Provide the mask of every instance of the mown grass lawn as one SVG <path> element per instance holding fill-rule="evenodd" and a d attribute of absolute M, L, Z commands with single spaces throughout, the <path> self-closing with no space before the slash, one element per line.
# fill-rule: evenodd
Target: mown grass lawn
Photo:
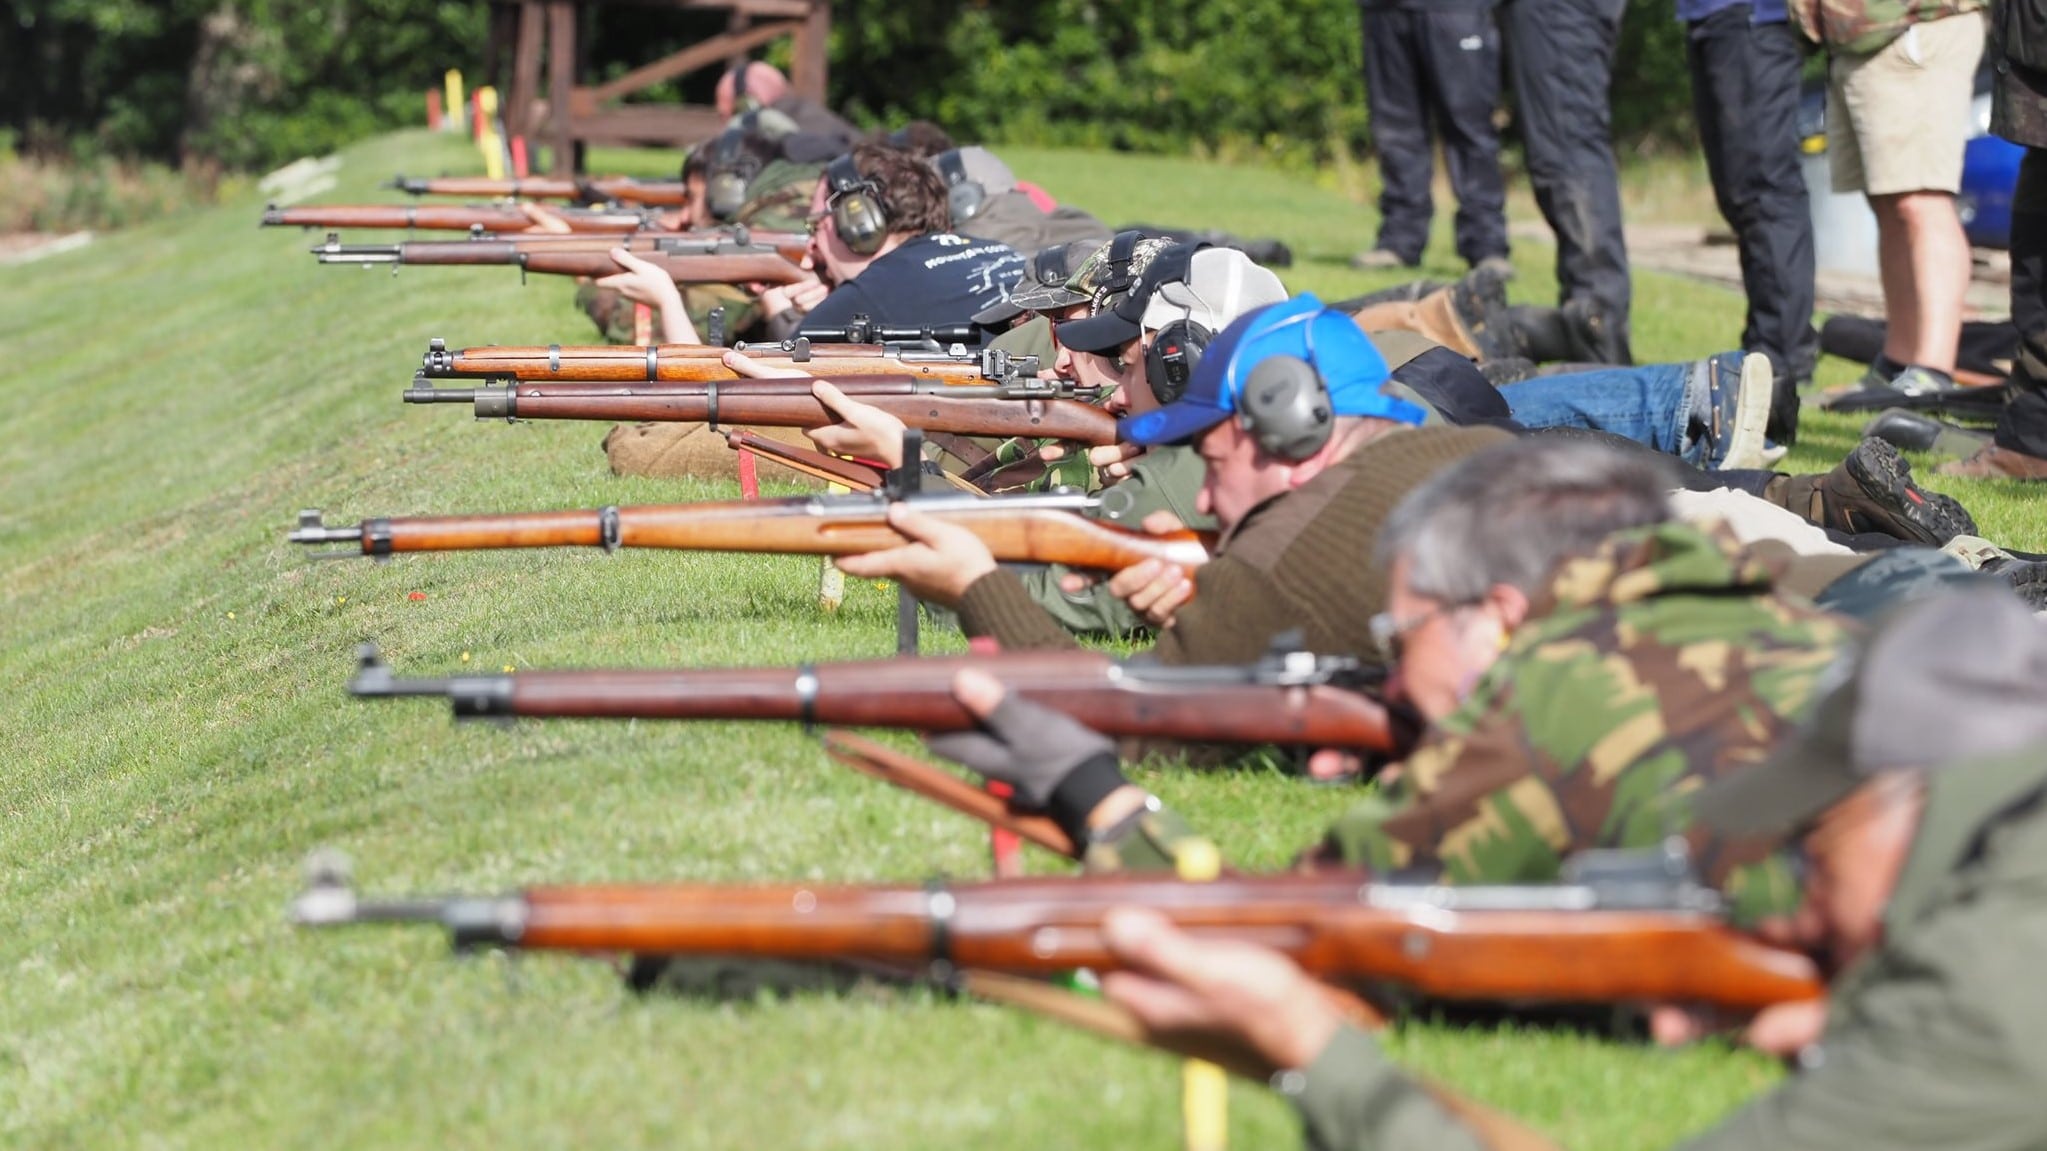
<path fill-rule="evenodd" d="M 816 561 L 633 553 L 490 554 L 312 565 L 283 539 L 300 506 L 324 506 L 337 523 L 369 515 L 530 509 L 730 496 L 721 486 L 620 479 L 607 474 L 594 425 L 477 425 L 455 410 L 404 408 L 396 398 L 430 335 L 456 344 L 588 342 L 565 282 L 495 271 L 407 270 L 397 276 L 314 266 L 301 235 L 259 231 L 247 200 L 103 239 L 88 249 L 0 274 L 0 944 L 0 1143 L 9 1146 L 1169 1147 L 1177 1140 L 1176 1065 L 1018 1014 L 921 993 L 714 1006 L 628 997 L 605 964 L 560 958 L 452 960 L 434 931 L 300 932 L 283 919 L 307 852 L 331 844 L 353 855 L 362 887 L 377 892 L 495 891 L 533 882 L 672 878 L 900 880 L 985 874 L 985 836 L 958 818 L 836 768 L 794 729 L 719 724 L 457 727 L 432 703 L 359 704 L 342 694 L 355 642 L 374 637 L 403 673 L 515 666 L 774 663 L 891 651 L 893 593 L 857 582 L 836 617 L 815 609 Z M 1389 1040 L 1401 1057 L 1581 1147 L 1653 1147 L 1704 1125 L 1774 1077 L 1764 1061 L 1711 1048 L 1672 1054 L 1570 1035 L 1413 1026 Z M 1367 234 L 1367 212 L 1297 176 L 1160 159 L 1014 150 L 1017 170 L 1111 219 L 1206 224 L 1286 238 L 1301 260 L 1288 282 L 1339 297 L 1380 284 L 1342 265 Z M 1142 774 L 1249 867 L 1278 865 L 1350 798 L 1271 773 L 1206 777 L 1150 767 Z M 1730 341 L 1739 301 L 1724 291 L 1646 276 L 1638 289 L 1637 349 L 1647 357 L 1695 357 Z M 396 171 L 474 170 L 462 144 L 409 133 L 352 148 L 332 201 L 390 198 L 373 186 Z M 1978 484 L 1960 490 L 1995 535 L 2025 547 L 2047 543 L 2038 501 Z M 1290 1144 L 1290 1113 L 1261 1091 L 1238 1087 L 1231 1120 L 1240 1147 Z M 1794 464 L 1825 467 L 1853 440 L 1846 421 L 1813 420 Z M 1544 298 L 1546 250 L 1522 250 L 1517 298 Z M 1430 272 L 1455 273 L 1441 244 Z"/>

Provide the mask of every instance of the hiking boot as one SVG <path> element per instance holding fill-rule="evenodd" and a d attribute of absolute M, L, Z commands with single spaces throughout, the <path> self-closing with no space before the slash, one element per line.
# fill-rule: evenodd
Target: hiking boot
<path fill-rule="evenodd" d="M 1959 386 L 1950 375 L 1913 364 L 1891 379 L 1888 386 L 1894 391 L 1907 396 L 1919 396 L 1958 390 Z"/>
<path fill-rule="evenodd" d="M 1917 488 L 1909 464 L 1892 444 L 1879 438 L 1865 439 L 1840 465 L 1822 477 L 1790 477 L 1790 484 L 1811 489 L 1807 507 L 1788 505 L 1819 524 L 1850 534 L 1880 534 L 1931 547 L 1940 547 L 1959 535 L 1976 535 L 1976 525 L 1967 510 L 1951 497 Z"/>
<path fill-rule="evenodd" d="M 1961 457 L 1971 456 L 1989 444 L 1989 437 L 1945 422 L 1930 416 L 1900 408 L 1885 409 L 1863 428 L 1863 436 L 1880 438 L 1906 451 L 1936 452 Z"/>
<path fill-rule="evenodd" d="M 1767 357 L 1760 354 L 1722 353 L 1702 363 L 1708 374 L 1708 410 L 1711 414 L 1706 434 L 1709 442 L 1705 466 L 1710 470 L 1754 469 L 1763 467 L 1767 447 L 1765 433 L 1774 383 L 1774 372 Z"/>
<path fill-rule="evenodd" d="M 1992 443 L 1965 459 L 1944 464 L 1936 469 L 1937 474 L 1972 478 L 2035 481 L 2047 479 L 2047 459 L 2012 450 Z"/>
<path fill-rule="evenodd" d="M 1559 309 L 1567 337 L 1573 347 L 1569 359 L 1600 364 L 1626 366 L 1634 363 L 1626 340 L 1617 332 L 1604 311 L 1588 298 L 1580 297 L 1564 301 Z"/>
<path fill-rule="evenodd" d="M 1481 353 L 1478 358 L 1481 362 L 1499 359 L 1522 358 L 1523 350 L 1510 322 L 1505 286 L 1511 267 L 1506 275 L 1483 263 L 1451 286 L 1449 299 L 1457 322 Z"/>
<path fill-rule="evenodd" d="M 2047 562 L 2021 559 L 2012 555 L 1986 561 L 1978 570 L 1983 573 L 1997 576 L 2010 586 L 2019 599 L 2035 612 L 2047 611 Z"/>
<path fill-rule="evenodd" d="M 1775 373 L 1773 389 L 1765 435 L 1771 440 L 1786 447 L 1795 445 L 1802 400 L 1800 393 L 1803 381 L 1788 373 Z"/>
<path fill-rule="evenodd" d="M 1477 365 L 1480 373 L 1496 388 L 1530 379 L 1537 374 L 1536 365 L 1528 359 L 1517 357 L 1507 357 L 1485 361 Z"/>
<path fill-rule="evenodd" d="M 1419 259 L 1408 259 L 1393 251 L 1382 248 L 1375 248 L 1356 254 L 1350 261 L 1352 269 L 1364 271 L 1387 270 L 1405 267 L 1414 267 L 1419 265 Z"/>
<path fill-rule="evenodd" d="M 1473 271 L 1486 273 L 1497 278 L 1503 282 L 1513 280 L 1517 272 L 1506 255 L 1497 255 L 1484 258 L 1472 266 Z"/>

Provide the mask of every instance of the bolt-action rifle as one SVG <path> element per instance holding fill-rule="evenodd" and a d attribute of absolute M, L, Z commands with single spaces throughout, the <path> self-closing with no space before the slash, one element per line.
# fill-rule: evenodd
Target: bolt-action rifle
<path fill-rule="evenodd" d="M 514 205 L 381 204 L 377 205 L 303 205 L 281 208 L 272 205 L 263 212 L 262 226 L 334 229 L 400 229 L 502 233 L 526 233 L 535 223 Z M 575 234 L 619 234 L 659 228 L 652 215 L 642 211 L 557 208 L 549 210 Z"/>
<path fill-rule="evenodd" d="M 739 344 L 732 348 L 697 344 L 611 345 L 480 346 L 450 350 L 443 338 L 432 339 L 417 376 L 427 379 L 471 379 L 492 382 L 697 382 L 739 379 L 741 374 L 723 364 L 723 353 L 737 350 L 767 365 L 795 368 L 833 378 L 855 375 L 906 376 L 959 384 L 992 382 L 1014 384 L 1035 378 L 1041 366 L 1036 356 L 1011 356 L 1001 349 L 972 350 L 963 344 L 942 345 L 935 341 L 868 343 L 834 343 L 801 337 L 776 343 Z"/>
<path fill-rule="evenodd" d="M 837 423 L 838 416 L 811 392 L 811 379 L 743 379 L 726 381 L 633 383 L 537 382 L 475 388 L 438 388 L 418 382 L 402 394 L 409 404 L 470 404 L 476 419 L 689 422 L 811 428 Z M 1070 385 L 1025 376 L 1004 384 L 951 385 L 904 375 L 831 378 L 846 395 L 897 417 L 908 427 L 967 436 L 1052 438 L 1099 446 L 1115 442 L 1115 417 L 1073 396 L 1093 394 Z"/>
<path fill-rule="evenodd" d="M 406 241 L 390 244 L 343 244 L 335 233 L 311 250 L 322 264 L 397 266 L 515 266 L 525 273 L 599 277 L 621 271 L 610 251 L 622 247 L 666 271 L 676 283 L 794 283 L 808 276 L 787 245 L 724 234 L 655 234 L 616 236 L 477 237 L 451 241 Z"/>
<path fill-rule="evenodd" d="M 560 179 L 550 178 L 496 179 L 472 177 L 408 178 L 399 174 L 389 186 L 412 195 L 438 195 L 468 197 L 542 199 L 563 199 L 586 203 L 620 202 L 663 207 L 681 207 L 687 200 L 686 188 L 681 181 L 643 181 L 625 177 Z"/>
<path fill-rule="evenodd" d="M 1378 677 L 1353 659 L 1279 650 L 1249 665 L 1177 666 L 1121 660 L 1093 651 L 1027 652 L 805 664 L 793 667 L 530 671 L 433 679 L 399 679 L 369 645 L 362 645 L 349 692 L 360 698 L 445 697 L 457 719 L 566 718 L 605 719 L 756 720 L 949 732 L 974 729 L 976 721 L 950 693 L 954 675 L 967 667 L 985 671 L 1024 699 L 1049 707 L 1107 736 L 1215 743 L 1339 748 L 1385 754 L 1396 752 L 1396 725 L 1384 705 L 1361 690 Z"/>
<path fill-rule="evenodd" d="M 902 546 L 909 541 L 886 522 L 887 508 L 898 499 L 938 519 L 974 532 L 999 562 L 1049 564 L 1112 572 L 1152 558 L 1190 570 L 1207 561 L 1209 537 L 1192 531 L 1154 535 L 1089 518 L 1116 494 L 1113 488 L 1100 497 L 1068 492 L 992 497 L 953 493 L 895 495 L 879 493 L 467 516 L 373 518 L 352 526 L 329 527 L 318 509 L 303 510 L 289 541 L 306 545 L 347 544 L 352 550 L 329 555 L 385 556 L 414 552 L 569 546 L 845 556 Z"/>
<path fill-rule="evenodd" d="M 445 927 L 457 947 L 822 960 L 853 958 L 926 968 L 942 979 L 962 968 L 1023 973 L 1118 969 L 1100 930 L 1105 912 L 1119 907 L 1148 907 L 1199 938 L 1256 942 L 1285 953 L 1314 975 L 1339 983 L 1391 983 L 1437 999 L 1570 1003 L 1694 1003 L 1746 1010 L 1820 997 L 1824 990 L 1812 961 L 1729 929 L 1718 893 L 1692 880 L 1681 853 L 1589 852 L 1568 862 L 1563 882 L 1552 885 L 1458 886 L 1364 880 L 1353 872 L 1228 877 L 1197 883 L 1146 876 L 1035 878 L 960 884 L 829 886 L 819 884 L 586 886 L 539 887 L 498 897 L 371 899 L 357 897 L 344 876 L 322 872 L 290 908 L 300 926 L 423 922 Z"/>

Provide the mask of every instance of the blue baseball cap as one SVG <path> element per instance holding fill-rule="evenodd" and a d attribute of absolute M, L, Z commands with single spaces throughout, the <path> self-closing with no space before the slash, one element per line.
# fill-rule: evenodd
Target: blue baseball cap
<path fill-rule="evenodd" d="M 1156 410 L 1119 421 L 1118 436 L 1122 441 L 1148 446 L 1186 443 L 1235 414 L 1246 381 L 1257 364 L 1273 356 L 1291 356 L 1309 362 L 1327 387 L 1333 415 L 1385 419 L 1413 425 L 1421 425 L 1427 414 L 1416 405 L 1381 394 L 1391 374 L 1382 356 L 1350 316 L 1325 307 L 1315 295 L 1306 294 L 1249 312 L 1228 325 L 1203 353 L 1181 398 Z"/>

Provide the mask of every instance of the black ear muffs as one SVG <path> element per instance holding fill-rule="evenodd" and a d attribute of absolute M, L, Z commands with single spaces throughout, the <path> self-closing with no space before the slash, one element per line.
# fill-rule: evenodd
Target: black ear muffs
<path fill-rule="evenodd" d="M 747 198 L 747 191 L 759 165 L 745 147 L 744 128 L 736 127 L 723 132 L 712 142 L 707 164 L 706 205 L 714 219 L 721 222 L 729 221 L 743 209 Z"/>
<path fill-rule="evenodd" d="M 848 248 L 860 255 L 872 255 L 880 249 L 888 234 L 888 218 L 880 191 L 873 181 L 860 174 L 850 153 L 837 157 L 826 169 L 825 177 L 828 187 L 828 205 L 837 235 Z"/>
<path fill-rule="evenodd" d="M 1156 332 L 1146 353 L 1146 379 L 1154 396 L 1161 405 L 1173 403 L 1181 397 L 1213 335 L 1201 324 L 1183 319 L 1170 322 Z"/>
<path fill-rule="evenodd" d="M 1273 355 L 1257 363 L 1245 381 L 1238 399 L 1238 419 L 1264 453 L 1293 462 L 1305 461 L 1328 443 L 1334 428 L 1333 407 L 1325 384 L 1312 364 L 1295 356 Z"/>
<path fill-rule="evenodd" d="M 736 114 L 754 110 L 759 106 L 757 101 L 750 99 L 747 88 L 747 73 L 750 68 L 751 61 L 747 60 L 740 63 L 733 71 L 733 104 Z"/>
<path fill-rule="evenodd" d="M 972 219 L 981 209 L 988 197 L 984 186 L 968 175 L 959 151 L 955 149 L 940 153 L 933 162 L 947 186 L 951 222 L 955 228 Z"/>

